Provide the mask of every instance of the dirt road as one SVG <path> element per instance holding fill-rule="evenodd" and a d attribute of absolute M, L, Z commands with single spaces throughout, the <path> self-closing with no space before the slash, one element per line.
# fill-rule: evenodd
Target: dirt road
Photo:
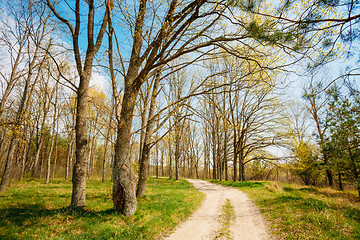
<path fill-rule="evenodd" d="M 272 239 L 268 233 L 263 219 L 256 207 L 244 193 L 234 188 L 219 185 L 207 182 L 202 180 L 188 179 L 197 189 L 205 194 L 205 198 L 202 205 L 187 221 L 182 224 L 166 239 L 171 240 L 183 240 L 220 239 L 247 240 L 249 239 L 260 240 Z M 231 203 L 226 206 L 231 210 L 224 214 L 224 207 L 225 202 Z"/>

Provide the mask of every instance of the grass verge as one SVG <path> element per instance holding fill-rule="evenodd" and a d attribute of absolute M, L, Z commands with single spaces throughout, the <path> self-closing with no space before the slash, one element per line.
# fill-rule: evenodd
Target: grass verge
<path fill-rule="evenodd" d="M 202 193 L 198 192 L 186 180 L 172 181 L 165 179 L 149 178 L 146 195 L 138 200 L 138 209 L 135 215 L 131 217 L 125 217 L 112 210 L 111 189 L 111 182 L 107 181 L 104 185 L 98 180 L 87 180 L 87 206 L 83 209 L 72 209 L 68 208 L 71 197 L 71 183 L 58 180 L 54 181 L 50 184 L 45 184 L 41 181 L 34 180 L 13 183 L 6 193 L 0 195 L 0 239 L 156 239 L 170 231 L 200 206 L 203 197 Z"/>
<path fill-rule="evenodd" d="M 236 187 L 248 194 L 248 195 L 261 210 L 264 216 L 269 223 L 276 238 L 281 239 L 315 239 L 319 240 L 326 239 L 360 239 L 360 203 L 357 198 L 355 193 L 347 192 L 342 192 L 327 188 L 320 188 L 308 187 L 292 184 L 272 182 L 253 182 L 211 181 L 226 185 Z"/>

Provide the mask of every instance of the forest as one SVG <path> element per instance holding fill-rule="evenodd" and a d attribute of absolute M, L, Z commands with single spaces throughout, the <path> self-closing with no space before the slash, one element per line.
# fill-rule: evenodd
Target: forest
<path fill-rule="evenodd" d="M 57 181 L 71 182 L 71 194 L 66 205 L 77 208 L 87 206 L 87 182 L 101 179 L 102 183 L 111 180 L 111 202 L 114 210 L 126 216 L 134 215 L 138 207 L 138 199 L 146 195 L 147 183 L 151 176 L 178 180 L 182 178 L 196 178 L 238 182 L 251 181 L 275 181 L 352 191 L 360 198 L 360 111 L 358 38 L 359 34 L 359 2 L 352 0 L 292 0 L 270 1 L 246 0 L 166 0 L 103 0 L 15 0 L 0 2 L 0 196 L 5 194 L 16 182 L 36 180 L 47 185 Z"/>

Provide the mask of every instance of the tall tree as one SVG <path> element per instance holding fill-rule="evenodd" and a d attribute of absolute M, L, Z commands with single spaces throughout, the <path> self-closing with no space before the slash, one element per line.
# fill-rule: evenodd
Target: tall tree
<path fill-rule="evenodd" d="M 86 19 L 81 19 L 85 12 L 82 8 L 81 0 L 75 0 L 75 6 L 70 7 L 66 1 L 54 2 L 56 1 L 47 0 L 46 4 L 52 12 L 56 19 L 62 23 L 68 28 L 72 43 L 74 58 L 76 64 L 76 68 L 79 79 L 79 83 L 76 89 L 77 96 L 76 107 L 76 124 L 75 128 L 76 134 L 76 155 L 75 164 L 73 170 L 73 176 L 72 180 L 73 186 L 72 191 L 71 206 L 76 207 L 82 207 L 86 205 L 86 183 L 88 147 L 86 116 L 88 101 L 88 93 L 89 85 L 92 74 L 94 57 L 101 47 L 102 40 L 106 30 L 109 12 L 107 8 L 102 11 L 104 15 L 99 24 L 98 32 L 95 36 L 93 31 L 96 31 L 95 16 L 95 10 L 99 12 L 99 8 L 96 8 L 94 0 L 86 1 L 87 7 Z M 86 53 L 84 59 L 81 58 L 80 35 L 82 31 L 81 26 L 82 21 L 86 23 L 86 44 L 87 42 Z M 69 7 L 70 11 L 74 14 L 75 21 L 74 22 L 62 15 L 56 8 L 63 8 L 64 7 Z"/>
<path fill-rule="evenodd" d="M 210 40 L 207 37 L 206 33 L 215 26 L 222 13 L 226 11 L 226 5 L 209 3 L 205 1 L 192 1 L 182 2 L 175 0 L 170 1 L 169 4 L 163 4 L 158 13 L 147 6 L 148 0 L 140 0 L 138 4 L 134 20 L 132 40 L 132 49 L 129 63 L 126 70 L 124 68 L 124 92 L 121 111 L 118 124 L 118 135 L 115 148 L 115 153 L 113 177 L 114 183 L 113 189 L 114 195 L 114 209 L 122 212 L 126 215 L 133 215 L 136 209 L 136 198 L 134 192 L 136 184 L 136 177 L 132 170 L 131 163 L 129 157 L 129 147 L 131 136 L 131 131 L 134 109 L 140 88 L 159 67 L 183 55 L 200 49 L 205 48 L 218 42 L 226 42 L 242 38 L 234 34 L 223 34 Z M 163 14 L 161 25 L 150 30 L 149 34 L 147 34 L 148 26 L 151 26 L 151 21 L 146 23 L 146 16 L 154 17 L 152 21 L 154 25 L 159 13 Z M 192 31 L 198 27 L 197 31 Z M 120 9 L 124 6 L 120 5 Z M 198 44 L 195 40 L 199 40 Z"/>
<path fill-rule="evenodd" d="M 49 29 L 47 24 L 48 20 L 48 15 L 43 7 L 36 11 L 33 5 L 34 3 L 25 1 L 25 3 L 17 3 L 16 5 L 21 13 L 17 23 L 22 26 L 34 30 L 29 33 L 24 51 L 26 62 L 25 61 L 24 73 L 22 77 L 24 81 L 21 94 L 15 116 L 14 117 L 9 125 L 11 125 L 11 138 L 7 153 L 5 167 L 0 186 L 0 192 L 5 191 L 7 183 L 10 177 L 11 172 L 13 169 L 15 154 L 15 149 L 18 147 L 20 134 L 29 104 L 29 97 L 34 89 L 36 82 L 40 79 L 42 71 L 40 71 L 48 58 L 46 52 L 42 50 L 42 48 L 49 50 L 51 43 L 51 38 L 47 39 Z M 50 42 L 45 44 L 45 40 Z"/>
<path fill-rule="evenodd" d="M 329 128 L 329 134 L 326 138 L 322 149 L 327 153 L 334 168 L 338 174 L 339 187 L 342 188 L 342 175 L 344 174 L 346 178 L 356 186 L 360 199 L 360 153 L 359 148 L 360 144 L 360 140 L 359 136 L 360 130 L 359 122 L 360 118 L 360 102 L 358 94 L 344 98 L 338 88 L 334 88 L 330 93 L 332 95 L 329 104 L 325 123 Z"/>
<path fill-rule="evenodd" d="M 315 81 L 315 77 L 313 73 L 311 75 L 310 81 L 308 86 L 304 88 L 304 98 L 307 102 L 307 108 L 311 115 L 316 125 L 317 134 L 319 138 L 320 145 L 324 145 L 324 135 L 326 134 L 325 129 L 321 123 L 321 114 L 323 113 L 327 103 L 328 97 L 324 96 L 323 85 L 322 81 Z M 333 187 L 333 174 L 329 166 L 329 162 L 326 150 L 323 154 L 323 160 L 325 165 L 325 169 L 329 185 Z"/>

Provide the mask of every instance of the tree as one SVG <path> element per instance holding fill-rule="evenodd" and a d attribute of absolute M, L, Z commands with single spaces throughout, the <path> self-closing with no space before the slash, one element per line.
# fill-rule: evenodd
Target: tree
<path fill-rule="evenodd" d="M 67 2 L 62 1 L 58 2 L 47 0 L 46 4 L 49 8 L 57 20 L 67 27 L 72 40 L 73 53 L 77 72 L 79 79 L 79 83 L 76 89 L 77 96 L 75 136 L 76 140 L 76 155 L 75 164 L 73 170 L 73 176 L 72 180 L 73 186 L 72 191 L 71 206 L 76 207 L 82 207 L 86 205 L 86 182 L 88 147 L 86 116 L 88 101 L 88 95 L 89 83 L 92 75 L 93 63 L 94 58 L 101 46 L 102 40 L 106 30 L 109 12 L 107 8 L 103 11 L 105 16 L 101 20 L 97 35 L 94 35 L 95 27 L 95 10 L 96 8 L 94 0 L 86 1 L 88 9 L 87 10 L 86 30 L 87 44 L 85 58 L 81 59 L 80 37 L 81 29 L 81 17 L 83 12 L 81 8 L 81 0 L 75 0 L 75 7 L 70 7 Z M 60 4 L 61 7 L 68 6 L 75 16 L 74 26 L 72 21 L 61 15 L 57 8 Z"/>
<path fill-rule="evenodd" d="M 317 133 L 319 139 L 320 145 L 324 145 L 324 136 L 326 133 L 326 129 L 321 123 L 322 114 L 326 105 L 328 99 L 324 97 L 323 85 L 322 81 L 314 82 L 314 75 L 312 74 L 310 82 L 308 86 L 304 88 L 304 98 L 307 102 L 306 107 L 310 113 L 316 125 Z M 333 174 L 329 167 L 329 163 L 328 156 L 326 151 L 324 151 L 322 156 L 325 167 L 327 177 L 329 185 L 333 187 Z"/>
<path fill-rule="evenodd" d="M 331 100 L 329 101 L 326 119 L 326 125 L 329 129 L 329 134 L 325 139 L 323 146 L 323 151 L 329 155 L 331 164 L 338 174 L 338 180 L 340 189 L 342 189 L 342 175 L 344 174 L 347 179 L 353 183 L 354 183 L 358 191 L 360 199 L 360 153 L 359 148 L 360 144 L 360 140 L 359 136 L 360 130 L 359 122 L 360 118 L 360 103 L 358 94 L 352 95 L 347 98 L 342 97 L 340 90 L 334 87 L 330 92 L 331 96 Z"/>
<path fill-rule="evenodd" d="M 28 14 L 25 14 L 25 10 L 23 5 L 19 2 L 15 2 L 15 4 L 7 4 L 8 15 L 4 14 L 1 20 L 1 25 L 2 29 L 1 33 L 0 42 L 3 51 L 2 55 L 6 57 L 1 61 L 6 61 L 7 56 L 10 61 L 10 70 L 8 73 L 3 65 L 0 72 L 1 82 L 5 82 L 5 86 L 2 92 L 2 96 L 0 102 L 0 120 L 6 107 L 6 103 L 15 85 L 19 81 L 24 70 L 20 66 L 24 60 L 26 55 L 26 47 L 30 41 L 30 33 L 26 32 L 27 24 L 27 20 Z M 13 17 L 15 21 L 15 26 L 12 28 L 9 22 Z M 8 17 L 8 19 L 4 18 Z"/>
<path fill-rule="evenodd" d="M 232 33 L 225 33 L 208 40 L 207 33 L 214 27 L 221 16 L 226 10 L 226 5 L 215 4 L 204 1 L 194 1 L 180 2 L 173 0 L 167 5 L 161 5 L 161 12 L 152 11 L 147 6 L 148 0 L 142 0 L 138 3 L 134 20 L 129 22 L 134 22 L 132 40 L 132 47 L 130 59 L 127 69 L 123 68 L 124 78 L 124 91 L 121 111 L 118 118 L 118 135 L 115 148 L 115 155 L 113 177 L 114 184 L 113 188 L 114 196 L 114 209 L 122 212 L 126 215 L 133 215 L 136 209 L 136 200 L 134 192 L 136 181 L 136 177 L 133 172 L 129 158 L 129 148 L 134 108 L 140 87 L 164 65 L 185 54 L 199 50 L 221 42 L 224 43 L 240 39 L 239 35 Z M 158 17 L 163 20 L 159 27 L 147 28 L 154 22 L 153 26 L 158 26 L 154 23 Z M 146 16 L 154 17 L 147 22 Z M 149 35 L 147 35 L 147 29 L 150 29 Z M 118 9 L 123 9 L 121 4 Z M 156 16 L 161 13 L 162 17 Z M 114 91 L 114 95 L 118 94 Z"/>
<path fill-rule="evenodd" d="M 154 123 L 155 122 L 154 115 L 155 107 L 156 103 L 156 99 L 159 92 L 159 86 L 161 78 L 159 70 L 159 73 L 155 75 L 152 90 L 148 115 L 147 119 L 148 119 L 145 130 L 145 135 L 143 140 L 140 154 L 141 156 L 139 164 L 140 165 L 139 174 L 139 180 L 137 186 L 137 190 L 136 194 L 138 198 L 145 194 L 145 187 L 146 183 L 147 173 L 149 162 L 151 146 L 151 137 L 153 133 Z"/>
<path fill-rule="evenodd" d="M 320 150 L 318 146 L 309 133 L 310 126 L 309 121 L 308 113 L 305 108 L 303 108 L 296 103 L 293 103 L 289 109 L 289 111 L 285 113 L 282 123 L 287 126 L 285 128 L 287 132 L 285 141 L 283 145 L 284 146 L 289 149 L 292 155 L 290 163 L 290 168 L 295 174 L 299 176 L 306 185 L 315 185 L 320 177 L 321 164 L 320 157 Z"/>
<path fill-rule="evenodd" d="M 293 169 L 298 175 L 306 185 L 311 185 L 315 186 L 320 175 L 319 160 L 318 154 L 314 146 L 312 146 L 308 143 L 304 142 L 300 142 L 293 150 L 294 153 L 296 157 L 296 161 L 294 165 Z"/>
<path fill-rule="evenodd" d="M 48 59 L 46 52 L 50 49 L 52 40 L 48 35 L 48 31 L 52 31 L 47 24 L 49 16 L 43 7 L 35 11 L 32 2 L 26 2 L 24 3 L 16 3 L 16 6 L 21 14 L 19 16 L 13 11 L 14 16 L 18 21 L 19 29 L 26 28 L 32 29 L 34 31 L 29 32 L 27 37 L 22 40 L 26 42 L 19 45 L 19 51 L 24 51 L 22 54 L 18 53 L 15 62 L 11 71 L 11 76 L 8 85 L 12 90 L 15 79 L 13 75 L 17 75 L 18 74 L 17 70 L 19 57 L 24 54 L 23 58 L 27 60 L 21 76 L 23 80 L 22 92 L 19 98 L 16 112 L 15 114 L 8 124 L 11 126 L 10 131 L 11 137 L 7 152 L 4 173 L 3 171 L 0 187 L 0 192 L 4 192 L 11 173 L 13 169 L 15 154 L 15 150 L 18 146 L 23 128 L 23 125 L 30 102 L 29 99 L 35 88 L 37 81 L 41 78 L 42 72 L 42 68 Z M 1 102 L 3 108 L 5 105 L 6 97 L 2 103 Z M 50 41 L 45 45 L 45 40 Z M 0 109 L 1 115 L 3 110 Z"/>
<path fill-rule="evenodd" d="M 276 71 L 272 71 L 268 69 L 263 69 L 264 62 L 271 61 L 271 57 L 257 60 L 263 62 L 260 65 L 253 63 L 224 54 L 223 56 L 214 61 L 210 68 L 218 67 L 223 70 L 217 70 L 211 69 L 211 71 L 220 72 L 221 74 L 215 76 L 210 88 L 218 82 L 228 83 L 224 87 L 220 88 L 216 91 L 212 91 L 206 101 L 209 106 L 208 113 L 201 114 L 207 117 L 211 134 L 212 144 L 213 166 L 213 178 L 218 178 L 222 179 L 223 173 L 227 168 L 228 157 L 232 157 L 233 161 L 233 177 L 234 181 L 241 180 L 245 180 L 245 165 L 252 161 L 259 159 L 259 155 L 269 155 L 266 150 L 267 147 L 278 144 L 280 139 L 279 133 L 276 130 L 279 119 L 277 112 L 281 111 L 281 105 L 277 98 L 276 89 L 277 84 L 276 79 Z M 245 53 L 253 59 L 261 58 L 262 49 L 255 45 L 252 51 Z M 228 151 L 227 141 L 222 144 L 223 138 L 227 139 L 232 139 L 232 152 Z M 266 65 L 271 69 L 271 62 Z"/>

